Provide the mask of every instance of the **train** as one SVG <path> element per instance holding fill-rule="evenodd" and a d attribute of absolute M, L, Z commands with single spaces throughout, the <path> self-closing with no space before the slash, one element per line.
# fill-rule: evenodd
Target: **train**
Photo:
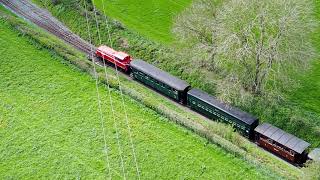
<path fill-rule="evenodd" d="M 125 52 L 117 51 L 109 47 L 102 45 L 96 49 L 95 56 L 103 61 L 110 63 L 130 75 L 131 78 L 153 89 L 171 99 L 181 104 L 186 106 L 194 111 L 203 115 L 209 119 L 226 123 L 232 126 L 234 130 L 255 143 L 259 146 L 285 160 L 293 164 L 302 164 L 308 160 L 320 160 L 320 149 L 316 148 L 309 153 L 310 148 L 310 143 L 307 142 L 268 123 L 264 123 L 260 124 L 258 118 L 248 113 L 224 103 L 213 96 L 197 88 L 192 88 L 190 84 L 140 59 L 134 59 Z"/>

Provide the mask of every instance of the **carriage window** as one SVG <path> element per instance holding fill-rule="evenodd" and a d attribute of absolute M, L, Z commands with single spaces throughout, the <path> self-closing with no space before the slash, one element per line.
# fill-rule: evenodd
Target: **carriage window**
<path fill-rule="evenodd" d="M 292 150 L 289 151 L 292 156 L 296 155 L 294 154 L 296 153 Z"/>

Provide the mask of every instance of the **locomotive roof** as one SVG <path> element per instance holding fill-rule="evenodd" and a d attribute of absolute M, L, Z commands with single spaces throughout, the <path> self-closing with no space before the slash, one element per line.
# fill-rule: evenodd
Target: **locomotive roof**
<path fill-rule="evenodd" d="M 115 54 L 113 55 L 119 59 L 123 60 L 127 57 L 129 56 L 129 55 L 125 53 L 120 51 L 120 52 L 115 53 Z"/>
<path fill-rule="evenodd" d="M 142 60 L 132 60 L 130 64 L 131 67 L 136 69 L 148 75 L 157 80 L 162 82 L 175 89 L 179 91 L 183 91 L 190 86 L 187 82 L 180 79 L 148 63 Z"/>
<path fill-rule="evenodd" d="M 113 49 L 107 46 L 102 46 L 98 47 L 98 51 L 99 49 L 102 53 L 103 52 L 107 54 L 111 54 L 112 55 L 116 53 L 116 52 L 118 52 Z"/>
<path fill-rule="evenodd" d="M 98 50 L 106 54 L 111 55 L 118 58 L 118 59 L 123 60 L 127 57 L 129 56 L 129 55 L 123 52 L 119 51 L 117 51 L 107 46 L 101 46 L 97 48 L 99 49 Z"/>
<path fill-rule="evenodd" d="M 286 147 L 300 154 L 308 147 L 311 145 L 307 142 L 301 139 L 278 128 L 268 123 L 263 123 L 255 128 L 255 131 L 269 138 Z"/>
<path fill-rule="evenodd" d="M 198 98 L 203 101 L 232 116 L 238 119 L 246 124 L 251 125 L 255 122 L 259 120 L 258 119 L 250 114 L 243 111 L 237 108 L 233 107 L 230 106 L 220 101 L 214 97 L 198 89 L 193 88 L 187 93 Z"/>

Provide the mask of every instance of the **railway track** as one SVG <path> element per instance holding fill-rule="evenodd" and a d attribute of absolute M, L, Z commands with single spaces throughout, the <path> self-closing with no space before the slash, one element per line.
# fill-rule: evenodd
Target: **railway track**
<path fill-rule="evenodd" d="M 51 16 L 48 12 L 41 9 L 26 0 L 0 0 L 1 3 L 19 16 L 35 24 L 53 34 L 66 42 L 70 44 L 79 50 L 89 55 L 95 52 L 96 48 L 96 47 L 85 41 L 78 36 L 73 33 L 60 22 L 56 19 Z"/>

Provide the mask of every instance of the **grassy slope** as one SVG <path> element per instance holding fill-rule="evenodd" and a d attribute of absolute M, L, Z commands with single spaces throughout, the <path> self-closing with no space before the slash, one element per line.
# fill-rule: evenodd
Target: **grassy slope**
<path fill-rule="evenodd" d="M 90 178 L 105 178 L 105 165 L 103 149 L 103 136 L 97 108 L 95 85 L 94 81 L 87 75 L 71 69 L 66 65 L 62 63 L 60 58 L 53 57 L 48 53 L 37 49 L 29 44 L 17 34 L 11 31 L 6 23 L 0 20 L 0 51 L 1 55 L 0 90 L 0 179 L 7 178 L 38 178 L 42 177 L 67 178 L 85 177 Z M 129 115 L 138 154 L 138 159 L 143 177 L 154 178 L 165 178 L 170 179 L 174 177 L 205 178 L 223 177 L 244 178 L 258 178 L 263 176 L 248 164 L 227 154 L 222 150 L 212 145 L 207 145 L 204 140 L 171 123 L 133 101 L 126 98 Z M 99 88 L 102 98 L 103 113 L 106 124 L 108 141 L 113 176 L 116 177 L 120 174 L 119 159 L 117 155 L 116 142 L 106 90 Z M 135 176 L 123 115 L 118 115 L 117 119 L 121 134 L 121 142 L 125 156 L 125 166 L 129 177 Z M 112 92 L 112 97 L 117 111 L 121 111 L 121 100 L 117 92 Z"/>
<path fill-rule="evenodd" d="M 104 12 L 102 3 L 104 3 L 106 14 L 111 17 L 115 18 L 121 21 L 124 25 L 133 30 L 153 40 L 162 42 L 167 43 L 173 40 L 171 32 L 172 22 L 174 17 L 192 2 L 190 0 L 138 0 L 140 1 L 133 0 L 95 0 L 95 3 L 101 12 Z"/>
<path fill-rule="evenodd" d="M 299 75 L 298 78 L 301 84 L 301 87 L 291 95 L 291 99 L 296 103 L 298 104 L 307 110 L 313 112 L 317 113 L 320 117 L 320 64 L 320 60 L 319 58 L 313 61 L 310 71 L 305 74 Z M 314 35 L 313 40 L 314 38 L 314 42 L 317 52 L 320 52 L 320 29 L 318 29 L 318 30 Z M 316 10 L 315 14 L 318 20 L 320 21 L 320 0 L 314 0 L 315 4 L 315 10 Z"/>
<path fill-rule="evenodd" d="M 320 115 L 320 67 L 320 63 L 319 59 L 313 62 L 310 71 L 309 71 L 305 74 L 298 76 L 298 80 L 300 81 L 301 87 L 300 87 L 290 95 L 290 97 L 293 101 L 293 102 L 297 104 L 303 108 L 307 111 L 315 113 L 319 115 Z M 320 51 L 320 48 L 317 49 Z M 317 123 L 320 124 L 320 122 Z"/>

